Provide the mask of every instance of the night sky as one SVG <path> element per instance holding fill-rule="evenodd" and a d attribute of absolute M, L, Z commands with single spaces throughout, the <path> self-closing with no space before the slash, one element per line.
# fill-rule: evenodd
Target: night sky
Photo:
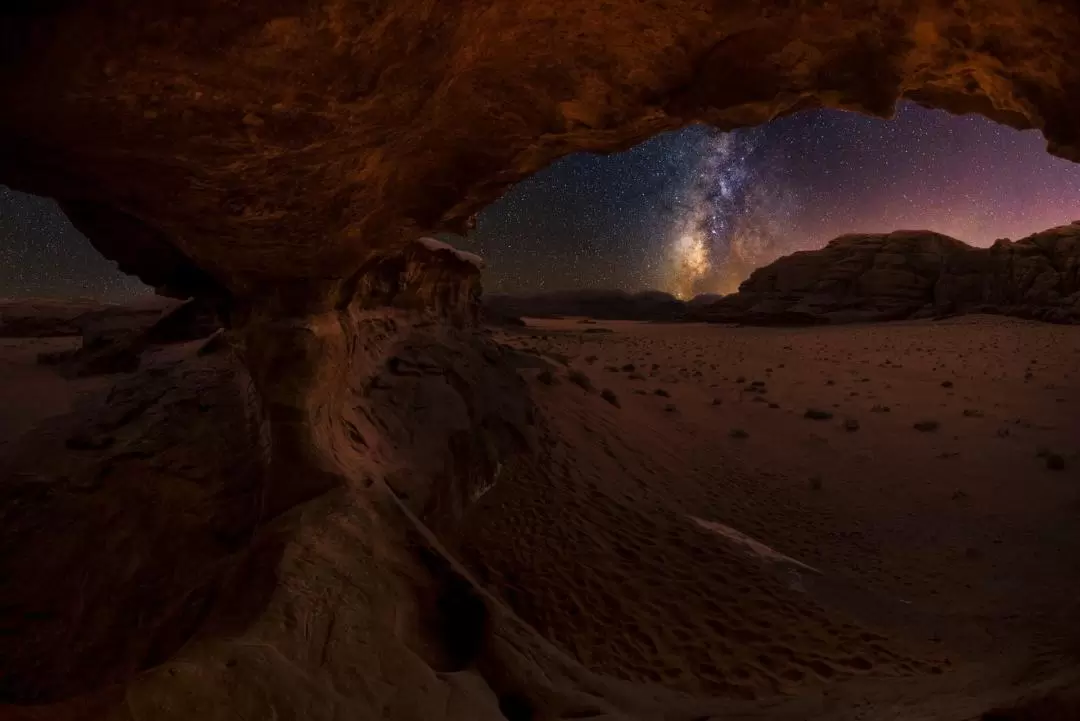
<path fill-rule="evenodd" d="M 1047 155 L 1043 138 L 1037 131 L 1019 132 L 977 116 L 956 116 L 906 103 L 890 121 L 837 111 L 804 112 L 757 127 L 724 134 L 700 126 L 664 134 L 617 156 L 571 155 L 518 185 L 479 216 L 476 230 L 463 244 L 484 256 L 489 267 L 484 287 L 500 292 L 581 287 L 657 288 L 685 296 L 706 292 L 732 292 L 752 269 L 793 251 L 819 247 L 840 234 L 928 228 L 983 247 L 1002 237 L 1014 239 L 1080 218 L 1080 165 Z"/>
<path fill-rule="evenodd" d="M 1019 132 L 976 116 L 959 117 L 904 104 L 891 122 L 838 111 L 805 112 L 762 126 L 724 134 L 698 126 L 662 135 L 621 154 L 611 156 L 573 155 L 521 183 L 482 213 L 472 236 L 454 242 L 486 257 L 485 288 L 498 292 L 585 287 L 636 289 L 657 288 L 685 296 L 706 292 L 731 292 L 753 268 L 796 250 L 818 247 L 846 232 L 883 232 L 902 228 L 936 230 L 980 246 L 1002 237 L 1016 238 L 1080 218 L 1080 166 L 1045 154 L 1045 142 L 1037 131 Z M 119 300 L 147 290 L 99 256 L 50 202 L 0 188 L 0 296 L 85 296 Z"/>
<path fill-rule="evenodd" d="M 71 224 L 53 201 L 12 191 L 0 185 L 0 297 L 80 297 L 114 301 L 120 301 L 151 291 L 134 278 L 121 273 L 112 262 L 101 256 Z"/>

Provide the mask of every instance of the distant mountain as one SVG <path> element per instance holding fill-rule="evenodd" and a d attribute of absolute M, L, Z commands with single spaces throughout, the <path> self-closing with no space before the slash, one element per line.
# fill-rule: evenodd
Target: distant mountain
<path fill-rule="evenodd" d="M 645 291 L 633 293 L 619 290 L 580 289 L 515 295 L 505 294 L 485 295 L 482 299 L 485 317 L 494 322 L 511 318 L 534 317 L 542 318 L 580 316 L 606 320 L 674 321 L 684 319 L 688 305 L 667 293 L 659 291 Z"/>
<path fill-rule="evenodd" d="M 703 305 L 695 305 L 690 315 L 697 320 L 768 325 L 781 325 L 877 321 L 976 313 L 994 313 L 1061 323 L 1080 323 L 1080 221 L 1013 241 L 1004 239 L 987 248 L 975 248 L 948 236 L 928 231 L 899 231 L 887 234 L 845 235 L 833 240 L 823 249 L 793 253 L 753 272 L 736 293 Z"/>
<path fill-rule="evenodd" d="M 690 308 L 702 307 L 716 302 L 725 296 L 721 294 L 708 293 L 698 295 L 686 302 L 687 306 Z"/>

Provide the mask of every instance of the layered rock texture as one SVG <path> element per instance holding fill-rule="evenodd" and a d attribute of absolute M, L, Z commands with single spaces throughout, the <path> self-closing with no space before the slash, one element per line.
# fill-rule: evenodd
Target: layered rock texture
<path fill-rule="evenodd" d="M 1080 222 L 1037 233 L 1017 241 L 1000 240 L 988 248 L 975 248 L 945 235 L 924 231 L 901 231 L 888 234 L 850 235 L 835 239 L 821 250 L 794 253 L 754 272 L 733 295 L 696 309 L 693 316 L 704 320 L 756 324 L 807 324 L 891 320 L 978 312 L 1004 314 L 1061 323 L 1080 323 Z"/>
<path fill-rule="evenodd" d="M 690 0 L 607 2 L 490 0 L 365 2 L 296 0 L 284 3 L 147 3 L 134 0 L 14 1 L 0 9 L 0 108 L 0 183 L 54 198 L 101 252 L 154 287 L 169 286 L 179 293 L 224 287 L 234 294 L 252 294 L 265 282 L 297 279 L 329 285 L 356 272 L 371 256 L 432 230 L 462 231 L 474 214 L 518 181 L 569 152 L 621 150 L 654 134 L 700 120 L 725 128 L 757 124 L 800 109 L 824 105 L 889 116 L 900 97 L 958 112 L 979 112 L 1010 126 L 1041 129 L 1053 153 L 1080 160 L 1080 13 L 1067 1 L 991 0 L 974 4 L 936 2 L 756 2 L 729 4 Z"/>
<path fill-rule="evenodd" d="M 123 334 L 98 342 L 137 353 L 139 372 L 116 367 L 107 390 L 29 432 L 0 456 L 0 575 L 20 582 L 4 586 L 0 624 L 0 719 L 161 719 L 292 718 L 498 719 L 501 695 L 538 698 L 550 681 L 534 677 L 538 662 L 575 689 L 589 674 L 543 644 L 476 585 L 449 552 L 465 514 L 495 484 L 537 453 L 534 411 L 516 367 L 529 362 L 471 329 L 479 292 L 477 259 L 429 240 L 367 268 L 328 306 L 301 293 L 279 293 L 272 304 L 232 306 L 227 331 L 212 343 L 177 332 L 190 304 L 179 305 L 134 337 L 152 337 L 164 351 Z"/>
<path fill-rule="evenodd" d="M 708 718 L 713 707 L 686 707 L 671 691 L 597 676 L 547 642 L 496 599 L 455 560 L 458 522 L 502 475 L 530 467 L 539 490 L 548 471 L 529 422 L 535 420 L 510 356 L 468 328 L 478 315 L 479 271 L 474 259 L 419 236 L 467 229 L 474 214 L 520 179 L 575 150 L 614 151 L 697 120 L 732 129 L 818 105 L 889 115 L 900 97 L 1043 132 L 1053 153 L 1080 161 L 1080 13 L 1067 2 L 753 2 L 558 0 L 191 2 L 16 0 L 0 11 L 0 184 L 53 198 L 103 254 L 165 295 L 196 296 L 218 310 L 227 329 L 210 352 L 172 365 L 165 361 L 78 413 L 56 420 L 0 462 L 0 575 L 5 581 L 0 602 L 0 717 L 17 719 L 390 719 Z"/>

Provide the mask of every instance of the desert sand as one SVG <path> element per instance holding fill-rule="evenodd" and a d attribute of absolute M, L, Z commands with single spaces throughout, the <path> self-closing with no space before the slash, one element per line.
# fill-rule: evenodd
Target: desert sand
<path fill-rule="evenodd" d="M 589 667 L 633 681 L 660 683 L 692 692 L 751 699 L 876 679 L 925 679 L 945 675 L 1004 679 L 1033 662 L 1072 649 L 1080 582 L 1075 560 L 1080 552 L 1080 455 L 1079 330 L 987 316 L 971 316 L 945 321 L 792 329 L 528 319 L 529 329 L 501 331 L 504 342 L 554 358 L 558 370 L 533 381 L 541 413 L 552 421 L 553 462 L 546 475 L 500 483 L 472 512 L 464 546 L 470 560 L 522 617 Z"/>
<path fill-rule="evenodd" d="M 1072 719 L 1076 711 L 1060 690 L 1077 687 L 1075 617 L 1080 603 L 1080 413 L 1080 329 L 991 316 L 788 329 L 565 319 L 486 329 L 486 340 L 421 325 L 379 333 L 381 363 L 356 370 L 357 414 L 340 429 L 366 450 L 340 457 L 369 482 L 323 494 L 273 521 L 266 519 L 256 446 L 246 439 L 254 412 L 248 383 L 226 345 L 208 353 L 201 339 L 148 348 L 137 371 L 80 378 L 36 362 L 37 354 L 78 342 L 70 338 L 4 339 L 0 453 L 6 574 L 25 582 L 5 592 L 5 601 L 26 614 L 8 649 L 5 719 L 105 718 L 122 692 L 128 718 L 232 718 L 264 718 L 268 710 L 323 701 L 306 716 L 405 719 Z M 1049 694 L 1038 715 L 981 715 Z"/>

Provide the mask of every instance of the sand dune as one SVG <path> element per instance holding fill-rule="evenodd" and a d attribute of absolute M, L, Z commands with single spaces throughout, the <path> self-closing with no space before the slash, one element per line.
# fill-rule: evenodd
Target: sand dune
<path fill-rule="evenodd" d="M 939 323 L 919 322 L 834 329 L 768 329 L 604 323 L 615 333 L 586 335 L 572 321 L 530 321 L 530 332 L 505 332 L 506 342 L 567 362 L 552 385 L 536 382 L 536 398 L 549 422 L 550 465 L 500 485 L 473 511 L 464 545 L 467 557 L 520 615 L 588 666 L 628 680 L 660 683 L 692 692 L 749 699 L 852 679 L 931 677 L 971 664 L 1010 667 L 1038 650 L 1068 647 L 1080 588 L 1073 563 L 1080 541 L 1071 524 L 1080 505 L 1076 359 L 1080 353 L 1080 334 L 1048 326 L 978 316 Z M 571 369 L 587 374 L 595 387 L 614 390 L 619 408 L 569 381 Z M 791 582 L 775 565 L 799 569 L 810 583 Z M 915 430 L 923 422 L 938 423 L 935 431 Z"/>

